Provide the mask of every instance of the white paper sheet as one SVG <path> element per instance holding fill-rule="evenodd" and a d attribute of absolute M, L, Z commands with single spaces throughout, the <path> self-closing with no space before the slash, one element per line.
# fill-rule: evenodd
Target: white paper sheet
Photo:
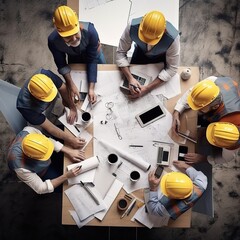
<path fill-rule="evenodd" d="M 107 213 L 107 212 L 111 206 L 121 189 L 123 185 L 123 183 L 116 179 L 115 179 L 107 194 L 104 199 L 104 202 L 106 206 L 106 209 L 102 211 L 97 213 L 94 215 L 97 219 L 102 220 L 104 220 L 103 219 Z"/>
<path fill-rule="evenodd" d="M 84 219 L 86 220 L 80 221 L 80 220 L 76 212 L 77 211 L 71 210 L 69 210 L 70 215 L 71 215 L 78 227 L 79 228 L 83 227 L 85 225 L 89 222 L 94 219 L 94 216 L 93 215 L 88 217 L 89 218 Z"/>
<path fill-rule="evenodd" d="M 91 140 L 93 136 L 87 131 L 85 130 L 91 123 L 92 125 L 93 120 L 92 118 L 88 124 L 83 124 L 80 119 L 81 119 L 81 114 L 82 114 L 78 109 L 78 121 L 71 125 L 67 123 L 66 117 L 69 111 L 69 109 L 65 107 L 66 110 L 64 114 L 58 119 L 73 135 L 77 137 L 81 137 L 81 138 L 85 139 L 86 143 L 83 147 L 82 150 L 86 149 L 85 148 Z M 75 124 L 78 124 L 76 130 Z"/>
<path fill-rule="evenodd" d="M 96 189 L 93 188 L 95 187 L 91 187 L 91 190 L 98 199 L 100 203 L 98 206 L 93 199 L 85 189 L 79 184 L 80 185 L 74 185 L 63 192 L 67 195 L 67 196 L 74 208 L 80 220 L 81 221 L 85 220 L 85 219 L 94 214 L 105 209 L 106 209 L 105 203 L 104 202 L 99 195 L 99 194 Z"/>
<path fill-rule="evenodd" d="M 95 156 L 90 158 L 89 158 L 81 162 L 68 165 L 67 167 L 68 171 L 77 166 L 82 166 L 81 170 L 81 174 L 75 177 L 69 178 L 68 180 L 68 184 L 71 185 L 80 183 L 80 181 L 85 182 L 93 182 L 96 170 L 99 164 L 98 158 Z"/>
<path fill-rule="evenodd" d="M 110 149 L 117 154 L 123 158 L 129 161 L 138 167 L 145 171 L 147 171 L 150 167 L 151 165 L 147 162 L 142 159 L 140 158 L 142 157 L 136 157 L 130 154 L 126 151 L 117 147 L 102 139 L 98 139 L 98 142 L 103 145 L 107 147 L 110 151 Z"/>
<path fill-rule="evenodd" d="M 138 210 L 133 217 L 132 220 L 136 220 L 144 225 L 150 229 L 153 227 L 159 227 L 166 226 L 168 225 L 169 217 L 165 216 L 161 217 L 162 216 L 157 216 L 148 214 L 145 210 L 145 205 L 142 206 L 142 207 L 138 209 Z"/>
<path fill-rule="evenodd" d="M 102 43 L 111 45 L 118 46 L 119 40 L 127 24 L 131 19 L 145 15 L 149 11 L 158 10 L 164 13 L 166 19 L 169 21 L 178 29 L 179 4 L 179 0 L 170 0 L 166 1 L 162 0 L 130 0 L 100 0 L 80 0 L 79 9 L 79 14 L 80 20 L 93 22 L 99 34 L 100 39 Z M 109 14 L 107 16 L 103 16 L 104 12 Z M 111 25 L 114 19 L 114 27 Z"/>

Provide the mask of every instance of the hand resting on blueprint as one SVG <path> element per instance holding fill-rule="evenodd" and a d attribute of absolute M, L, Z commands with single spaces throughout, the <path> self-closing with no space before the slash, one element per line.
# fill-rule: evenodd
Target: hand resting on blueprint
<path fill-rule="evenodd" d="M 79 162 L 85 160 L 85 151 L 80 150 L 78 149 L 74 149 L 64 146 L 62 148 L 62 152 L 64 152 L 69 158 L 72 162 Z"/>

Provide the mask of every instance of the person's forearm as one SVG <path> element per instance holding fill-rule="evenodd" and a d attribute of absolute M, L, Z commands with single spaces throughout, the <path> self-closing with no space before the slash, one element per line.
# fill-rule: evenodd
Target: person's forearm
<path fill-rule="evenodd" d="M 65 132 L 51 123 L 48 119 L 46 119 L 43 124 L 40 125 L 42 128 L 55 137 L 63 140 L 68 142 L 69 144 L 73 138 L 73 137 L 70 133 L 66 132 Z"/>
<path fill-rule="evenodd" d="M 65 174 L 62 175 L 54 179 L 51 179 L 51 182 L 54 188 L 54 189 L 59 186 L 63 183 L 68 179 L 67 176 L 66 172 Z"/>
<path fill-rule="evenodd" d="M 120 67 L 120 69 L 124 75 L 127 79 L 129 81 L 132 77 L 132 75 L 130 71 L 129 67 Z"/>
<path fill-rule="evenodd" d="M 146 86 L 148 92 L 149 92 L 156 88 L 164 83 L 164 81 L 163 81 L 157 77 L 157 78 Z"/>
<path fill-rule="evenodd" d="M 71 76 L 70 72 L 63 75 L 63 76 L 66 82 L 67 87 L 68 86 L 71 86 L 73 83 L 74 85 L 74 83 Z"/>
<path fill-rule="evenodd" d="M 89 85 L 89 91 L 94 91 L 95 85 L 95 83 L 94 82 L 90 82 Z"/>

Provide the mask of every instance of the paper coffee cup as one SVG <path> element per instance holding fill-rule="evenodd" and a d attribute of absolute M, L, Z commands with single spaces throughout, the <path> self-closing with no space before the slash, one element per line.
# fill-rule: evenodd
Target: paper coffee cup
<path fill-rule="evenodd" d="M 83 123 L 88 123 L 91 119 L 91 114 L 88 112 L 83 112 L 81 116 L 81 119 Z"/>
<path fill-rule="evenodd" d="M 140 173 L 137 171 L 132 171 L 130 174 L 130 180 L 133 182 L 135 182 L 139 180 L 140 178 Z"/>
<path fill-rule="evenodd" d="M 118 160 L 118 156 L 116 154 L 112 153 L 113 154 L 109 154 L 108 157 L 108 163 L 111 164 L 115 164 Z"/>
<path fill-rule="evenodd" d="M 122 198 L 120 199 L 119 200 L 117 206 L 119 210 L 123 211 L 127 209 L 128 203 L 126 199 Z"/>

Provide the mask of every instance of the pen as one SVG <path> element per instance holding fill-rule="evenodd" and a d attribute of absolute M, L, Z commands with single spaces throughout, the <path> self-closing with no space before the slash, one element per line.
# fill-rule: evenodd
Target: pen
<path fill-rule="evenodd" d="M 129 147 L 143 147 L 143 145 L 129 145 Z"/>
<path fill-rule="evenodd" d="M 180 136 L 187 139 L 188 140 L 196 144 L 197 142 L 197 141 L 190 137 L 180 132 L 177 132 L 179 136 Z"/>
<path fill-rule="evenodd" d="M 98 206 L 100 204 L 97 198 L 88 186 L 81 181 L 80 182 L 80 183 L 83 187 L 89 194 L 93 199 Z"/>
<path fill-rule="evenodd" d="M 121 161 L 118 165 L 115 171 L 115 172 L 112 173 L 112 175 L 116 177 L 117 176 L 116 173 L 117 169 L 121 167 L 119 166 L 121 166 L 123 162 Z"/>
<path fill-rule="evenodd" d="M 129 85 L 133 87 L 135 91 L 136 90 L 139 89 L 140 91 L 140 88 L 139 87 L 134 85 L 130 83 Z"/>
<path fill-rule="evenodd" d="M 134 201 L 129 210 L 127 213 L 127 216 L 130 214 L 136 203 L 136 198 L 135 201 L 133 200 Z"/>
<path fill-rule="evenodd" d="M 80 133 L 80 131 L 76 125 L 74 125 L 75 129 Z"/>
<path fill-rule="evenodd" d="M 132 207 L 133 203 L 134 205 L 136 201 L 136 198 L 134 198 L 134 199 L 130 204 L 128 208 L 126 210 L 122 215 L 120 218 L 122 219 L 129 211 Z"/>

